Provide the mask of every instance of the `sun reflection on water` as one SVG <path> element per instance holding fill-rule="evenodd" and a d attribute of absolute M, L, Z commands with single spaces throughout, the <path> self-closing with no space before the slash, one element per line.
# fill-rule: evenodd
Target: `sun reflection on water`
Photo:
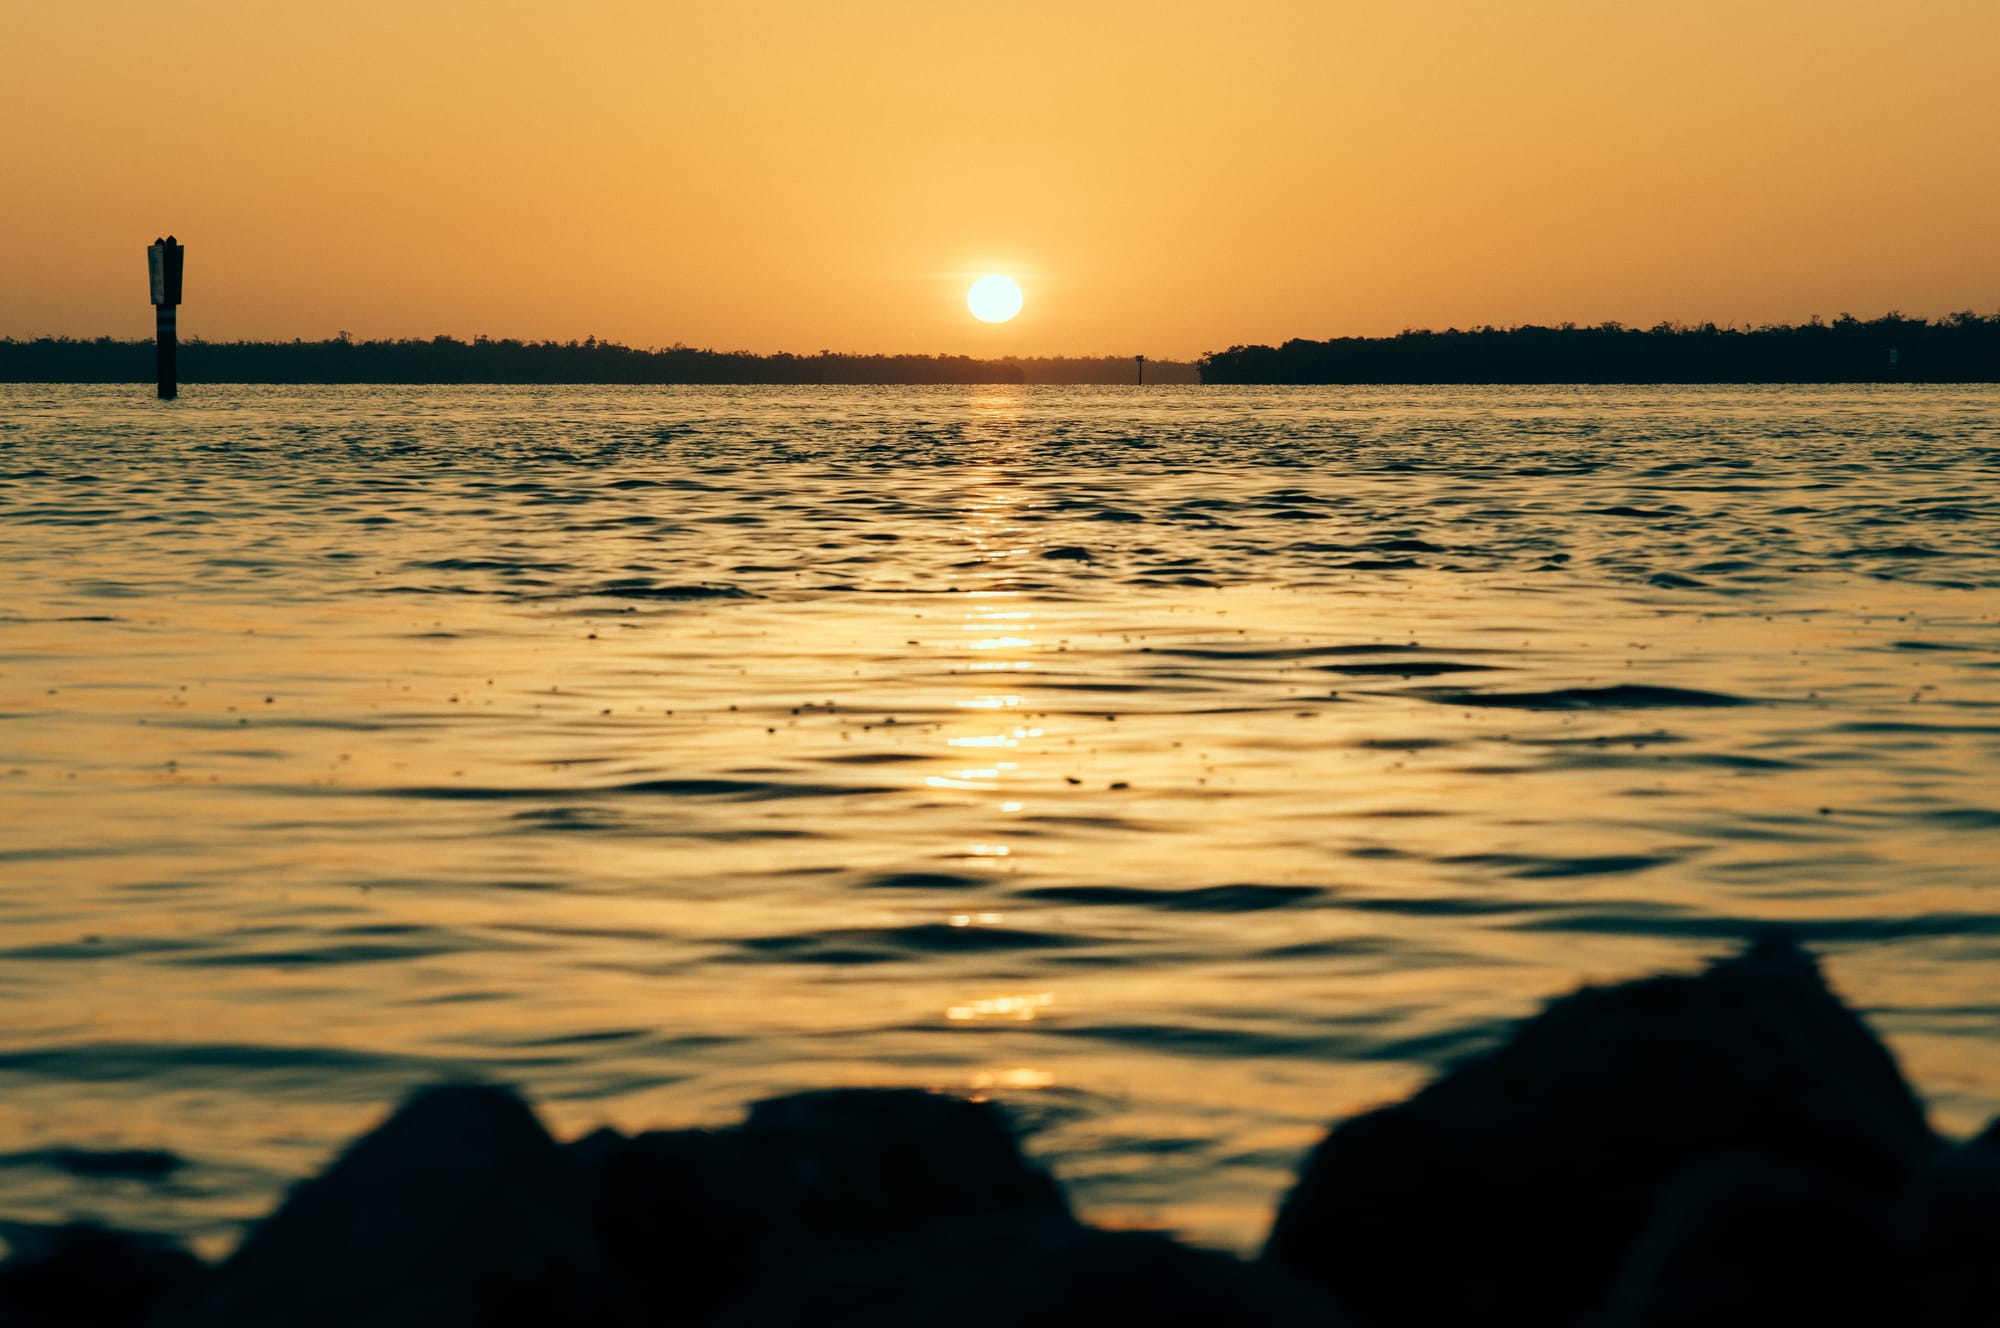
<path fill-rule="evenodd" d="M 948 1006 L 945 1011 L 946 1019 L 957 1022 L 973 1022 L 990 1020 L 1032 1022 L 1054 1003 L 1056 997 L 1050 991 L 1030 994 L 990 997 Z"/>
<path fill-rule="evenodd" d="M 976 1090 L 994 1089 L 1019 1090 L 1036 1090 L 1053 1086 L 1056 1081 L 1055 1075 L 1048 1071 L 1027 1067 L 1016 1067 L 1007 1069 L 975 1072 L 970 1079 L 970 1086 Z"/>
<path fill-rule="evenodd" d="M 960 630 L 966 655 L 955 662 L 952 675 L 963 679 L 996 672 L 1033 673 L 1042 647 L 1038 637 L 1038 607 L 1029 592 L 1014 588 L 1018 562 L 1035 551 L 1021 526 L 1018 491 L 1001 465 L 987 469 L 971 486 L 966 511 L 967 531 L 981 564 L 977 577 L 987 585 L 965 596 Z M 952 701 L 963 718 L 943 739 L 946 751 L 985 750 L 1021 753 L 1047 736 L 1040 724 L 1017 722 L 995 729 L 990 721 L 994 714 L 1021 710 L 1031 702 L 1021 691 L 997 693 L 979 689 Z M 944 1016 L 950 1023 L 1034 1023 L 1056 1000 L 1052 990 L 1028 994 L 979 997 L 947 1005 Z M 1025 756 L 925 778 L 926 786 L 986 794 L 1014 795 L 1008 785 L 1034 777 L 1034 760 Z M 1016 1068 L 975 1073 L 970 1084 L 979 1091 L 1038 1089 L 1054 1084 L 1054 1074 L 1040 1069 Z M 964 855 L 988 870 L 1020 868 L 1018 845 L 994 838 L 971 844 Z M 994 926 L 1004 921 L 998 911 L 966 911 L 949 914 L 948 925 L 956 930 Z M 981 811 L 1014 816 L 1025 810 L 1026 802 L 1016 795 L 980 803 Z"/>
<path fill-rule="evenodd" d="M 1088 1213 L 1166 1219 L 1219 1244 L 1258 1239 L 1287 1166 L 1327 1118 L 1402 1094 L 1480 1031 L 1581 980 L 1687 965 L 1734 925 L 1789 920 L 1837 937 L 1828 968 L 1882 1022 L 1942 1121 L 1969 1132 L 2000 1102 L 2000 1061 L 1967 931 L 1992 913 L 1994 568 L 1979 444 L 1915 403 L 1859 435 L 1845 395 L 1792 405 L 1795 444 L 1709 413 L 1699 434 L 1784 452 L 1785 485 L 1753 491 L 1690 435 L 1682 399 L 1568 400 L 1602 465 L 1570 478 L 1514 393 L 1310 408 L 1287 394 L 1137 416 L 1111 396 L 1009 393 L 633 396 L 293 393 L 211 424 L 227 465 L 194 462 L 188 425 L 27 423 L 33 464 L 0 487 L 0 547 L 21 591 L 4 608 L 1 912 L 12 969 L 0 1138 L 90 1121 L 104 1142 L 265 1169 L 203 1210 L 238 1222 L 419 1078 L 445 1068 L 521 1079 L 566 1133 L 735 1119 L 745 1101 L 802 1087 L 899 1081 L 1003 1095 L 1061 1084 L 1063 1118 L 1038 1139 Z M 1782 560 L 1704 572 L 1693 549 L 1777 541 Z M 1725 706 L 1609 705 L 1651 685 L 1725 695 Z M 711 414 L 656 440 L 645 430 L 688 405 Z M 1971 515 L 1930 520 L 1906 507 L 1913 491 Z M 1896 463 L 1921 430 L 1935 473 Z M 1899 567 L 1887 530 L 1934 552 Z M 1991 391 L 1959 407 L 1991 420 Z"/>

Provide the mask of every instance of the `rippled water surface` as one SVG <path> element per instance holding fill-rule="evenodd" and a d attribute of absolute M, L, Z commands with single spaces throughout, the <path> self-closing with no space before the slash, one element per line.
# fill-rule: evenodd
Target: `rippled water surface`
<path fill-rule="evenodd" d="M 1949 1131 L 2000 1110 L 2000 430 L 1996 389 L 194 389 L 164 406 L 136 387 L 0 389 L 0 1220 L 89 1215 L 193 1236 L 211 1250 L 413 1084 L 470 1073 L 524 1084 L 560 1129 L 728 1121 L 753 1097 L 808 1085 L 906 1083 L 991 1094 L 1011 1103 L 1090 1215 L 1241 1247 L 1255 1243 L 1293 1164 L 1330 1118 L 1395 1096 L 1575 982 L 1692 964 L 1760 921 L 1796 924 L 1893 1045 Z"/>

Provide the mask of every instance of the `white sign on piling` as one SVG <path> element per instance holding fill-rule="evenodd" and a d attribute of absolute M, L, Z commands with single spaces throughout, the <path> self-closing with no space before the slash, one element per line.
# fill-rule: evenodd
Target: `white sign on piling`
<path fill-rule="evenodd" d="M 147 250 L 148 256 L 151 301 L 156 309 L 156 352 L 158 395 L 161 400 L 172 400 L 177 396 L 177 307 L 181 300 L 185 249 L 170 235 L 153 243 Z"/>

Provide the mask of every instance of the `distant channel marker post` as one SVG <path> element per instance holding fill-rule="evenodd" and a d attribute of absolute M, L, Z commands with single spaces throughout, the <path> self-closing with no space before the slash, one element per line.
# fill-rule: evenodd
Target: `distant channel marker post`
<path fill-rule="evenodd" d="M 184 247 L 171 235 L 153 242 L 148 251 L 151 297 L 156 309 L 156 350 L 158 395 L 161 400 L 174 400 L 177 395 L 177 309 L 182 297 Z"/>

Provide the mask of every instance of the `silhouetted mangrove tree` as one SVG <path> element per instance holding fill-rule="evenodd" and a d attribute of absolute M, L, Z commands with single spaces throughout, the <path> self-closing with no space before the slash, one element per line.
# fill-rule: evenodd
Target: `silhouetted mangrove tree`
<path fill-rule="evenodd" d="M 186 383 L 555 384 L 941 384 L 1134 383 L 1137 372 L 1133 356 L 981 359 L 946 355 L 759 354 L 688 348 L 640 349 L 595 339 L 567 342 L 477 338 L 470 342 L 447 338 L 358 341 L 345 334 L 329 340 L 278 342 L 181 342 L 179 376 Z M 155 373 L 152 340 L 89 339 L 0 340 L 0 382 L 151 382 Z M 1147 383 L 1198 381 L 1193 363 L 1147 360 L 1144 369 Z"/>
<path fill-rule="evenodd" d="M 1236 346 L 1200 360 L 1200 381 L 1210 384 L 1667 383 L 2000 382 L 2000 314 L 1984 317 L 1966 311 L 1933 322 L 1892 314 L 1866 322 L 1845 314 L 1835 321 L 1747 328 L 1662 324 L 1640 331 L 1611 322 L 1590 328 L 1572 325 L 1409 331 L 1387 338 L 1346 337 L 1323 341 L 1291 340 L 1280 346 Z"/>

